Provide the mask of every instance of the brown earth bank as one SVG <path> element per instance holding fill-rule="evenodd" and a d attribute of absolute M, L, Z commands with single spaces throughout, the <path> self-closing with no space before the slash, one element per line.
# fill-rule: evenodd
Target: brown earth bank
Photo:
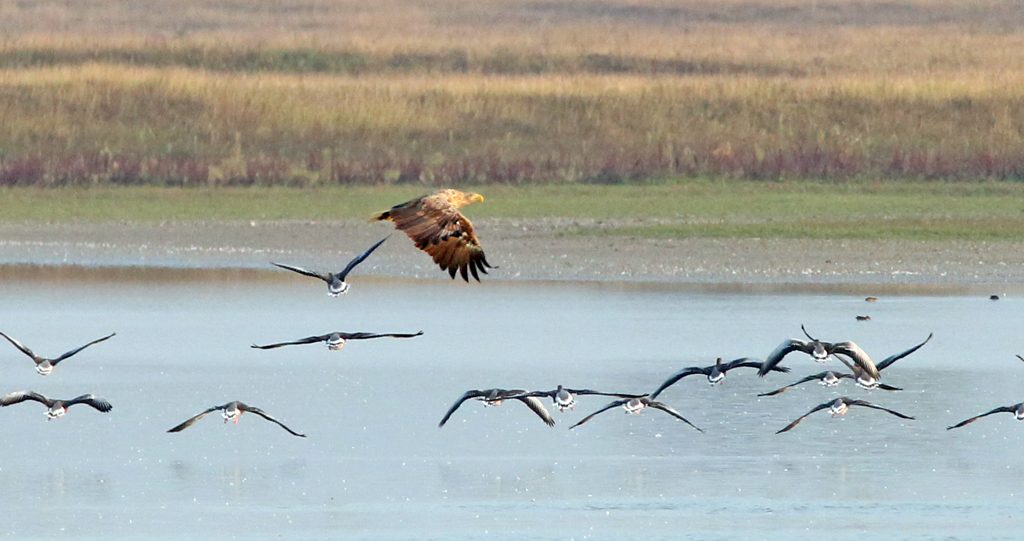
<path fill-rule="evenodd" d="M 651 239 L 604 234 L 601 229 L 609 225 L 562 219 L 528 220 L 478 219 L 477 228 L 491 263 L 499 267 L 482 280 L 610 281 L 690 284 L 704 288 L 749 286 L 774 288 L 787 287 L 830 289 L 843 284 L 857 291 L 938 290 L 1002 293 L 1024 285 L 1024 242 L 953 241 L 690 238 Z M 444 274 L 402 234 L 382 224 L 353 221 L 211 221 L 148 223 L 0 223 L 0 265 L 270 270 L 270 260 L 319 269 L 340 270 L 353 255 L 389 233 L 394 236 L 355 271 L 353 275 L 448 280 Z"/>

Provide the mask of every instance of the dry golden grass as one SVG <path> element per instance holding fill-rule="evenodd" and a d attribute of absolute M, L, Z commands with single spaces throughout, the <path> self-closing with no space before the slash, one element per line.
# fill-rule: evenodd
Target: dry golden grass
<path fill-rule="evenodd" d="M 1024 12 L 1016 1 L 957 2 L 944 0 L 878 1 L 621 0 L 559 1 L 525 0 L 466 2 L 264 0 L 220 3 L 178 0 L 142 5 L 112 1 L 27 3 L 0 0 L 0 112 L 6 123 L 0 135 L 0 184 L 162 183 L 169 184 L 481 183 L 585 180 L 599 182 L 670 176 L 720 175 L 747 178 L 1024 178 L 1024 30 Z"/>

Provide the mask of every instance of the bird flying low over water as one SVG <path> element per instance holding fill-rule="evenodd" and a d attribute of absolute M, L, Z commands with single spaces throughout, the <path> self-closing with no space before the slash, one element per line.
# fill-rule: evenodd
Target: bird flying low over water
<path fill-rule="evenodd" d="M 479 272 L 486 274 L 486 268 L 496 268 L 489 264 L 471 223 L 458 209 L 463 206 L 485 200 L 481 194 L 466 193 L 453 189 L 445 189 L 397 205 L 372 217 L 371 220 L 392 221 L 397 229 L 404 231 L 419 249 L 429 254 L 437 265 L 454 279 L 458 272 L 467 283 L 470 274 L 479 282 Z"/>
<path fill-rule="evenodd" d="M 294 345 L 302 345 L 320 342 L 325 342 L 329 350 L 334 351 L 340 351 L 345 345 L 348 340 L 372 339 L 385 337 L 402 338 L 410 338 L 423 335 L 423 331 L 409 334 L 395 333 L 372 333 L 364 332 L 348 333 L 339 331 L 330 333 L 324 335 L 312 336 L 292 341 L 262 345 L 251 344 L 251 348 L 260 349 L 273 349 L 285 346 Z"/>
<path fill-rule="evenodd" d="M 476 399 L 482 402 L 484 406 L 500 406 L 504 400 L 517 400 L 528 406 L 547 426 L 554 426 L 555 422 L 540 400 L 534 396 L 524 396 L 528 392 L 524 390 L 510 390 L 493 388 L 484 390 L 468 390 L 452 405 L 438 424 L 439 428 L 444 426 L 456 410 L 467 400 Z"/>
<path fill-rule="evenodd" d="M 818 405 L 805 414 L 801 416 L 782 429 L 776 432 L 777 435 L 788 431 L 796 427 L 802 420 L 816 412 L 827 409 L 829 409 L 833 417 L 845 415 L 851 406 L 860 406 L 883 411 L 904 419 L 914 420 L 914 418 L 892 410 L 861 400 L 857 400 L 846 397 L 841 397 Z"/>
<path fill-rule="evenodd" d="M 106 336 L 92 341 L 84 345 L 63 354 L 55 358 L 45 358 L 36 354 L 30 349 L 13 338 L 0 331 L 0 336 L 2 336 L 23 353 L 31 358 L 34 362 L 36 371 L 41 375 L 45 376 L 51 373 L 57 364 L 75 355 L 88 347 L 111 338 L 117 334 L 115 333 Z"/>
<path fill-rule="evenodd" d="M 650 394 L 650 398 L 654 399 L 669 387 L 686 377 L 693 375 L 705 375 L 709 384 L 717 385 L 723 382 L 728 371 L 741 367 L 752 368 L 760 368 L 762 363 L 754 359 L 744 357 L 725 363 L 722 358 L 718 357 L 714 365 L 703 367 L 691 367 L 685 368 L 675 373 L 663 382 L 654 392 Z M 786 373 L 791 370 L 787 367 L 773 366 L 770 370 Z"/>
<path fill-rule="evenodd" d="M 69 400 L 50 399 L 38 393 L 30 391 L 19 391 L 10 393 L 0 398 L 0 406 L 4 407 L 30 400 L 35 401 L 47 406 L 46 416 L 48 421 L 62 417 L 71 406 L 78 404 L 86 404 L 103 413 L 111 411 L 112 405 L 107 401 L 90 394 L 82 395 Z"/>
<path fill-rule="evenodd" d="M 390 237 L 390 234 L 373 245 L 361 254 L 352 259 L 341 272 L 337 273 L 311 271 L 300 267 L 271 262 L 272 265 L 307 276 L 317 278 L 326 282 L 328 289 L 328 296 L 335 297 L 347 293 L 350 288 L 350 284 L 345 281 L 349 273 Z"/>
<path fill-rule="evenodd" d="M 873 389 L 881 386 L 879 380 L 881 371 L 890 366 L 897 361 L 915 352 L 929 342 L 933 336 L 932 332 L 924 341 L 906 350 L 888 357 L 876 365 L 871 360 L 869 356 L 852 342 L 847 342 L 853 347 L 845 346 L 837 350 L 837 354 L 851 358 L 852 363 L 837 355 L 838 359 L 849 368 L 855 377 L 855 381 L 858 386 L 868 389 Z M 877 372 L 873 376 L 864 366 L 875 366 Z"/>
<path fill-rule="evenodd" d="M 568 389 L 559 384 L 556 389 L 548 391 L 538 391 L 528 392 L 521 395 L 510 396 L 505 399 L 516 399 L 530 397 L 541 397 L 546 396 L 551 398 L 554 405 L 562 412 L 568 409 L 574 409 L 576 404 L 575 395 L 582 395 L 610 396 L 622 398 L 638 398 L 644 395 L 617 393 L 609 393 L 585 389 Z"/>
<path fill-rule="evenodd" d="M 1024 421 L 1024 403 L 1019 403 L 1011 406 L 998 407 L 985 413 L 969 418 L 954 425 L 947 427 L 947 430 L 950 430 L 962 427 L 979 419 L 993 414 L 1006 412 L 1007 413 L 1012 413 L 1018 421 Z"/>
<path fill-rule="evenodd" d="M 871 361 L 869 357 L 866 362 L 863 358 L 860 363 L 849 361 L 843 358 L 851 353 L 866 354 L 859 348 L 847 348 L 848 353 L 842 353 L 836 356 L 851 372 L 847 373 L 840 373 L 832 371 L 823 372 L 806 377 L 798 381 L 767 393 L 758 394 L 757 396 L 773 396 L 779 394 L 795 386 L 811 381 L 819 380 L 821 384 L 827 387 L 835 387 L 841 379 L 853 379 L 858 386 L 867 389 L 879 389 L 889 391 L 899 391 L 903 389 L 881 383 L 877 378 L 872 376 L 861 367 Z M 928 337 L 921 343 L 909 349 L 886 358 L 875 367 L 879 373 L 897 361 L 915 352 L 929 342 L 933 336 L 931 332 Z"/>
<path fill-rule="evenodd" d="M 805 377 L 793 383 L 765 393 L 761 393 L 756 396 L 761 397 L 775 396 L 785 392 L 791 388 L 812 381 L 817 381 L 822 385 L 826 387 L 835 387 L 843 379 L 851 379 L 856 380 L 857 378 L 853 373 L 849 373 L 830 371 L 825 371 Z M 900 391 L 904 389 L 881 383 L 877 383 L 877 388 L 882 390 L 891 391 Z"/>
<path fill-rule="evenodd" d="M 703 430 L 693 424 L 672 408 L 661 402 L 655 401 L 646 396 L 642 396 L 637 398 L 629 398 L 613 401 L 571 426 L 570 430 L 585 423 L 594 417 L 604 412 L 621 406 L 627 414 L 640 414 L 644 409 L 649 408 L 660 410 L 682 421 L 703 434 Z"/>
<path fill-rule="evenodd" d="M 166 431 L 169 433 L 176 433 L 184 430 L 208 414 L 215 411 L 222 411 L 222 415 L 225 423 L 232 421 L 237 424 L 242 414 L 246 412 L 250 412 L 276 424 L 294 436 L 306 438 L 305 435 L 294 431 L 279 421 L 262 410 L 256 407 L 250 406 L 238 401 L 233 401 L 223 405 L 211 407 L 176 426 Z"/>
<path fill-rule="evenodd" d="M 836 345 L 829 342 L 825 342 L 811 337 L 802 324 L 801 329 L 807 337 L 808 341 L 800 339 L 789 339 L 783 342 L 771 353 L 766 358 L 759 369 L 758 376 L 763 377 L 777 365 L 790 353 L 796 351 L 800 351 L 813 357 L 817 362 L 824 363 L 830 355 L 834 353 Z"/>

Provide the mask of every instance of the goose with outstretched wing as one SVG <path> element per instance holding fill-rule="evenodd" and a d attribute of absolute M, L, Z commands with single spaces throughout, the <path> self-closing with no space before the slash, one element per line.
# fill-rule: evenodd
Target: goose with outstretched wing
<path fill-rule="evenodd" d="M 239 401 L 233 401 L 222 405 L 211 407 L 198 414 L 171 428 L 166 432 L 173 433 L 180 432 L 188 428 L 208 414 L 217 411 L 222 411 L 222 415 L 225 424 L 230 421 L 237 424 L 242 414 L 247 412 L 252 413 L 265 419 L 279 426 L 294 436 L 306 438 L 306 436 L 291 429 L 259 408 L 248 405 Z"/>
<path fill-rule="evenodd" d="M 622 407 L 627 414 L 639 414 L 644 410 L 648 408 L 659 410 L 668 414 L 685 423 L 699 432 L 704 431 L 689 421 L 678 412 L 669 406 L 661 402 L 656 401 L 646 396 L 642 396 L 637 398 L 628 398 L 610 402 L 600 409 L 592 413 L 570 427 L 570 430 L 583 424 L 600 414 L 618 407 Z"/>
<path fill-rule="evenodd" d="M 52 399 L 32 391 L 17 391 L 0 397 L 0 408 L 28 401 L 35 401 L 47 406 L 46 416 L 48 421 L 60 418 L 65 415 L 68 409 L 72 406 L 79 404 L 87 405 L 103 413 L 107 413 L 112 410 L 112 405 L 107 401 L 92 394 L 86 394 L 70 399 Z"/>
<path fill-rule="evenodd" d="M 714 365 L 702 367 L 692 367 L 684 368 L 671 375 L 653 392 L 649 396 L 654 399 L 669 387 L 688 376 L 697 375 L 704 375 L 710 385 L 718 385 L 725 380 L 728 371 L 738 368 L 759 368 L 763 365 L 760 361 L 746 357 L 733 360 L 727 363 L 719 356 Z M 791 370 L 787 367 L 773 366 L 769 370 L 786 373 Z"/>
<path fill-rule="evenodd" d="M 59 363 L 77 354 L 83 350 L 89 347 L 114 337 L 117 333 L 112 333 L 69 351 L 55 358 L 48 358 L 37 355 L 32 350 L 15 339 L 0 331 L 0 335 L 22 352 L 33 360 L 37 373 L 44 376 L 49 375 Z"/>
<path fill-rule="evenodd" d="M 908 416 L 899 412 L 870 403 L 866 401 L 853 399 L 846 397 L 839 397 L 839 398 L 820 404 L 798 418 L 782 429 L 776 432 L 777 435 L 791 430 L 806 418 L 816 412 L 828 409 L 833 417 L 845 415 L 851 406 L 859 406 L 884 411 L 890 414 L 903 419 L 914 420 L 914 417 Z"/>
<path fill-rule="evenodd" d="M 756 396 L 763 397 L 775 396 L 784 393 L 790 389 L 808 382 L 817 381 L 823 386 L 830 388 L 837 386 L 842 379 L 849 379 L 856 380 L 856 376 L 852 373 L 829 371 L 826 371 L 807 376 L 795 382 L 766 393 L 761 393 Z M 900 391 L 903 389 L 882 383 L 878 383 L 876 388 L 888 391 Z"/>
<path fill-rule="evenodd" d="M 798 351 L 810 355 L 816 362 L 823 363 L 834 353 L 835 344 L 812 337 L 806 330 L 803 324 L 800 328 L 809 340 L 797 339 L 789 339 L 784 341 L 769 354 L 759 368 L 758 375 L 762 378 L 771 371 L 789 354 Z"/>
<path fill-rule="evenodd" d="M 485 407 L 490 406 L 499 406 L 506 400 L 516 400 L 524 404 L 532 411 L 548 426 L 554 426 L 555 421 L 537 396 L 526 396 L 527 391 L 519 389 L 511 390 L 495 388 L 483 390 L 468 390 L 456 400 L 447 411 L 438 425 L 439 428 L 444 426 L 459 407 L 468 400 L 475 399 L 481 401 Z"/>
<path fill-rule="evenodd" d="M 312 271 L 301 267 L 285 264 L 271 262 L 271 264 L 283 269 L 307 276 L 319 279 L 323 281 L 327 284 L 329 296 L 334 297 L 347 293 L 350 288 L 350 284 L 345 279 L 354 268 L 362 262 L 391 236 L 388 235 L 354 258 L 349 262 L 343 270 L 337 273 Z"/>
<path fill-rule="evenodd" d="M 1018 421 L 1024 421 L 1024 403 L 1019 403 L 1014 405 L 999 407 L 985 413 L 969 418 L 954 425 L 947 427 L 947 430 L 950 430 L 962 427 L 984 417 L 998 413 L 1012 413 Z"/>
<path fill-rule="evenodd" d="M 313 343 L 324 342 L 330 351 L 339 351 L 344 348 L 347 341 L 352 340 L 372 339 L 388 337 L 397 338 L 411 338 L 421 336 L 424 331 L 419 331 L 415 333 L 376 333 L 360 332 L 350 333 L 338 331 L 331 333 L 303 338 L 297 340 L 263 345 L 252 344 L 250 348 L 261 349 L 273 349 L 286 346 L 311 344 Z"/>
<path fill-rule="evenodd" d="M 637 398 L 644 395 L 621 393 L 613 393 L 596 391 L 589 389 L 574 389 L 566 388 L 559 384 L 556 389 L 547 391 L 534 391 L 525 393 L 521 395 L 507 397 L 517 399 L 527 397 L 550 397 L 554 406 L 558 408 L 561 413 L 575 408 L 576 400 L 575 396 L 606 396 L 622 398 Z"/>

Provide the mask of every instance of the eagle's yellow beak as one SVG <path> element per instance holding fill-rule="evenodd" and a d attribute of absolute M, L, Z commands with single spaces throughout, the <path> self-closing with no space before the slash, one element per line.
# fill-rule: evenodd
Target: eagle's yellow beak
<path fill-rule="evenodd" d="M 470 202 L 483 202 L 485 199 L 483 195 L 476 193 L 472 193 L 469 198 Z"/>

